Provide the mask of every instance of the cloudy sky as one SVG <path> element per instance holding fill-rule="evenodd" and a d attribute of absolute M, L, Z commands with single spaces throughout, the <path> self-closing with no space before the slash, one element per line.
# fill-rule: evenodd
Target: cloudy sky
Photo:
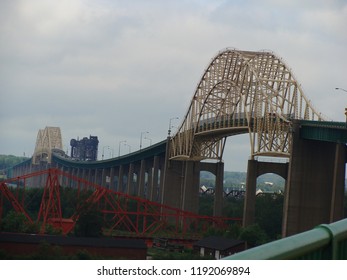
<path fill-rule="evenodd" d="M 100 141 L 99 150 L 105 152 L 105 157 L 117 156 L 120 148 L 122 154 L 139 149 L 141 133 L 148 130 L 147 139 L 143 139 L 143 147 L 166 138 L 170 118 L 180 117 L 171 124 L 178 126 L 187 109 L 203 71 L 217 52 L 227 47 L 243 50 L 271 50 L 281 56 L 292 69 L 307 95 L 317 109 L 331 119 L 338 121 L 344 121 L 344 109 L 347 105 L 347 92 L 335 90 L 336 86 L 347 89 L 347 1 L 303 0 L 280 1 L 276 0 L 257 1 L 197 0 L 167 1 L 159 0 L 136 1 L 96 0 L 0 0 L 0 129 L 1 133 L 0 154 L 32 155 L 38 130 L 50 126 L 59 126 L 62 132 L 64 149 L 68 149 L 71 138 L 97 135 Z M 250 149 L 247 135 L 229 139 L 224 156 L 227 171 L 245 171 Z M 125 139 L 129 146 L 119 145 Z"/>

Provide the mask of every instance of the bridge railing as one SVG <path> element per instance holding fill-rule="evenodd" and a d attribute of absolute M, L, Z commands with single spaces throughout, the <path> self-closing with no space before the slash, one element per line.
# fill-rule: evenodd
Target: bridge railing
<path fill-rule="evenodd" d="M 259 246 L 224 258 L 224 260 L 270 260 L 299 259 L 322 260 L 322 259 L 345 260 L 347 259 L 347 219 L 346 219 L 330 224 L 322 224 L 311 230 Z"/>

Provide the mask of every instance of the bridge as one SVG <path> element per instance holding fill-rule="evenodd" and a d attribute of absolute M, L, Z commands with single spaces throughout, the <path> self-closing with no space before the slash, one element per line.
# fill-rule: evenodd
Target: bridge
<path fill-rule="evenodd" d="M 58 127 L 48 127 L 39 131 L 33 158 L 14 167 L 11 176 L 15 177 L 52 168 L 114 191 L 191 213 L 197 213 L 200 171 L 209 171 L 215 175 L 214 217 L 221 217 L 223 200 L 223 181 L 224 167 L 223 158 L 226 138 L 245 133 L 249 135 L 251 152 L 248 164 L 243 226 L 254 223 L 256 178 L 264 173 L 275 173 L 286 179 L 283 227 L 282 236 L 288 236 L 308 230 L 319 224 L 335 222 L 343 218 L 343 207 L 347 134 L 346 123 L 328 121 L 312 105 L 290 69 L 281 58 L 271 52 L 257 52 L 226 49 L 216 55 L 205 70 L 193 96 L 187 112 L 180 126 L 175 134 L 158 143 L 127 155 L 111 159 L 91 162 L 77 161 L 70 158 L 62 151 L 61 133 Z M 288 158 L 288 163 L 277 163 L 260 160 L 265 157 Z M 65 181 L 60 184 L 70 185 L 70 176 L 65 176 Z M 31 180 L 28 184 L 40 184 Z"/>

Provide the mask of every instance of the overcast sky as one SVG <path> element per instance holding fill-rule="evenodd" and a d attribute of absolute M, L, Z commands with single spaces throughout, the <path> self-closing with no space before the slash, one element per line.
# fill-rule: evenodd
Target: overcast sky
<path fill-rule="evenodd" d="M 184 116 L 203 72 L 217 52 L 228 47 L 244 50 L 272 50 L 285 60 L 301 84 L 305 93 L 321 113 L 336 121 L 344 121 L 344 109 L 347 105 L 347 92 L 337 91 L 336 87 L 347 88 L 347 1 L 303 0 L 280 1 L 276 0 L 258 1 L 186 0 L 182 1 L 78 0 L 0 0 L 0 134 L 0 154 L 32 155 L 38 130 L 50 126 L 60 126 L 65 150 L 69 147 L 70 139 L 92 135 L 99 136 L 99 157 L 104 149 L 106 159 L 112 155 L 118 156 L 120 146 L 122 154 L 139 149 L 141 132 L 148 131 L 147 138 L 142 140 L 143 148 L 166 138 L 170 118 L 180 117 L 171 123 L 177 127 Z M 224 156 L 227 171 L 245 171 L 250 151 L 248 135 L 229 138 Z M 130 146 L 119 145 L 125 139 Z"/>

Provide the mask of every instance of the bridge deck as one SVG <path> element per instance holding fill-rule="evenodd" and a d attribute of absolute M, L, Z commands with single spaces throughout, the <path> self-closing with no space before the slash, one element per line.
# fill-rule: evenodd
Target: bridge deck
<path fill-rule="evenodd" d="M 300 121 L 301 128 L 300 131 L 300 137 L 304 139 L 313 140 L 325 141 L 329 142 L 342 143 L 347 143 L 347 123 L 343 122 L 339 122 L 305 121 Z"/>

